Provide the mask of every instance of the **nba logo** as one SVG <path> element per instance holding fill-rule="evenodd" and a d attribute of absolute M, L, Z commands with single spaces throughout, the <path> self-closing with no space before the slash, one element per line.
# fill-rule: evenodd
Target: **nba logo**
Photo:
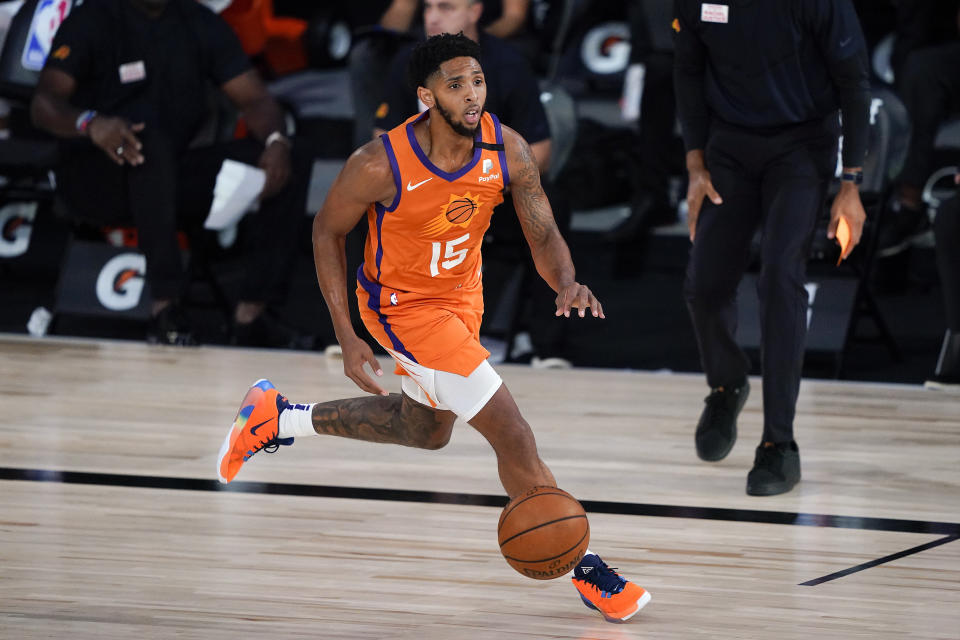
<path fill-rule="evenodd" d="M 40 71 L 49 53 L 56 31 L 69 13 L 72 6 L 72 0 L 41 0 L 38 4 L 34 14 L 27 40 L 21 58 L 21 63 L 24 68 L 34 71 Z"/>
<path fill-rule="evenodd" d="M 485 174 L 489 173 L 491 171 L 493 164 L 491 159 L 487 158 L 483 160 L 482 167 L 482 173 Z"/>

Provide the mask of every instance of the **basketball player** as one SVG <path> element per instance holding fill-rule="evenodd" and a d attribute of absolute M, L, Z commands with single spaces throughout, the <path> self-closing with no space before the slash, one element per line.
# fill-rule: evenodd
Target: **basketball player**
<path fill-rule="evenodd" d="M 556 292 L 556 314 L 569 317 L 572 308 L 603 318 L 602 306 L 587 286 L 577 283 L 569 250 L 559 233 L 540 182 L 537 164 L 526 140 L 483 110 L 486 91 L 478 44 L 461 34 L 432 36 L 414 50 L 408 68 L 410 80 L 428 109 L 354 152 L 332 186 L 314 222 L 314 252 L 318 278 L 342 349 L 345 374 L 365 391 L 376 395 L 307 405 L 291 404 L 265 379 L 252 386 L 220 451 L 218 471 L 221 482 L 231 482 L 245 461 L 262 449 L 273 451 L 300 435 L 325 434 L 438 450 L 448 442 L 457 416 L 475 428 L 489 441 L 497 455 L 500 480 L 511 498 L 534 486 L 557 486 L 553 476 L 538 454 L 534 436 L 511 395 L 487 360 L 489 352 L 478 342 L 482 314 L 481 241 L 504 188 L 510 186 L 521 223 L 540 275 Z M 584 603 L 617 623 L 635 615 L 651 598 L 643 588 L 622 578 L 589 550 L 571 574 Z M 366 212 L 369 226 L 364 262 L 358 273 L 358 300 L 365 327 L 393 357 L 402 380 L 402 394 L 388 394 L 363 368 L 368 363 L 378 377 L 383 373 L 369 345 L 354 333 L 348 314 L 344 238 Z"/>

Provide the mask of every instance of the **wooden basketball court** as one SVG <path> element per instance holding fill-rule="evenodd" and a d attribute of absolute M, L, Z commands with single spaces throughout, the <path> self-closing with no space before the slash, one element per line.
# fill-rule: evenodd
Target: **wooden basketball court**
<path fill-rule="evenodd" d="M 268 376 L 291 401 L 311 402 L 361 394 L 342 374 L 341 362 L 316 353 L 162 348 L 130 343 L 0 336 L 0 638 L 259 638 L 404 639 L 857 638 L 960 638 L 960 396 L 902 386 L 804 380 L 796 423 L 804 478 L 791 494 L 769 498 L 750 498 L 743 490 L 762 423 L 758 379 L 740 421 L 740 439 L 728 459 L 716 464 L 697 460 L 692 435 L 707 387 L 700 376 L 597 370 L 539 371 L 524 367 L 497 367 L 536 432 L 540 450 L 563 488 L 580 498 L 590 515 L 593 550 L 652 593 L 653 601 L 627 625 L 609 625 L 583 606 L 569 581 L 532 582 L 510 569 L 497 550 L 496 525 L 504 499 L 491 448 L 468 425 L 458 424 L 448 448 L 432 452 L 325 437 L 305 438 L 273 455 L 258 453 L 228 490 L 216 481 L 216 453 L 249 383 Z"/>

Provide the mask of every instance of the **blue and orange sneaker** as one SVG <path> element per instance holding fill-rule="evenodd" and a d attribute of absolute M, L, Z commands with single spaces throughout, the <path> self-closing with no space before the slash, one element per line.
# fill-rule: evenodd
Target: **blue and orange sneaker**
<path fill-rule="evenodd" d="M 292 445 L 294 438 L 278 438 L 279 416 L 289 405 L 287 399 L 279 393 L 271 382 L 262 378 L 253 384 L 244 397 L 237 415 L 219 451 L 217 471 L 220 482 L 227 483 L 233 480 L 244 463 L 261 449 L 273 454 L 282 445 Z"/>
<path fill-rule="evenodd" d="M 636 584 L 625 579 L 610 568 L 595 554 L 587 554 L 575 568 L 572 581 L 585 605 L 590 608 L 596 610 L 609 622 L 625 622 L 641 610 L 651 599 L 650 593 Z"/>

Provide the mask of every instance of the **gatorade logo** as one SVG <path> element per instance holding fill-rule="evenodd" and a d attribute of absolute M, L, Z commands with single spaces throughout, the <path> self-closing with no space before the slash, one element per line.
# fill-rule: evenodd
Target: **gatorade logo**
<path fill-rule="evenodd" d="M 618 73 L 624 71 L 628 65 L 631 48 L 629 28 L 626 22 L 605 22 L 591 28 L 584 37 L 581 43 L 580 50 L 581 59 L 586 69 L 592 73 L 603 75 Z"/>
<path fill-rule="evenodd" d="M 96 282 L 96 292 L 98 300 L 105 308 L 115 311 L 123 311 L 135 308 L 139 304 L 145 282 L 144 278 L 146 271 L 146 260 L 143 255 L 135 253 L 124 253 L 113 257 L 102 268 Z"/>
<path fill-rule="evenodd" d="M 12 258 L 20 256 L 26 253 L 29 247 L 31 235 L 37 207 L 37 203 L 13 203 L 0 209 L 0 258 Z"/>

